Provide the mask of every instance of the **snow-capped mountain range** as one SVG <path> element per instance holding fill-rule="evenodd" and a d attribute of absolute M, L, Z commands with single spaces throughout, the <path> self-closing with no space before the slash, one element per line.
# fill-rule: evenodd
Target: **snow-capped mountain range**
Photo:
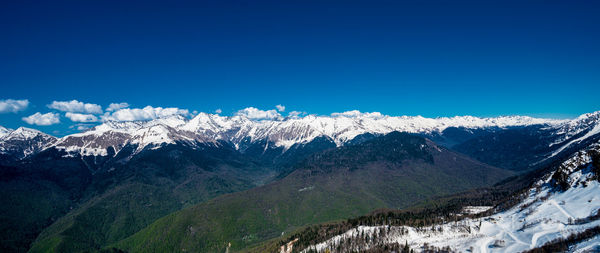
<path fill-rule="evenodd" d="M 41 132 L 37 130 L 23 127 L 13 130 L 7 129 L 3 127 L 0 127 L 0 154 L 9 155 L 13 156 L 18 159 L 21 159 L 30 155 L 36 153 L 53 144 L 58 140 L 57 138 Z"/>
<path fill-rule="evenodd" d="M 358 242 L 346 245 L 357 251 L 364 251 L 377 246 L 396 243 L 403 245 L 407 243 L 409 247 L 417 252 L 422 252 L 431 247 L 450 249 L 453 252 L 521 252 L 539 247 L 547 243 L 600 226 L 600 183 L 597 167 L 595 173 L 592 163 L 592 154 L 600 154 L 600 142 L 596 142 L 584 149 L 572 155 L 553 171 L 547 174 L 522 194 L 520 202 L 507 210 L 498 210 L 495 214 L 477 218 L 469 218 L 426 227 L 394 226 L 359 226 L 325 241 L 308 247 L 301 252 L 322 252 L 335 250 L 341 243 L 351 241 Z M 596 235 L 590 238 L 577 242 L 569 248 L 568 252 L 597 252 L 600 236 Z M 486 211 L 492 207 L 467 207 L 462 211 L 470 213 Z M 360 239 L 366 236 L 372 238 L 379 234 L 378 240 L 365 241 Z M 563 178 L 562 189 L 558 186 L 557 178 Z M 565 176 L 554 176 L 560 172 Z"/>
<path fill-rule="evenodd" d="M 23 158 L 43 149 L 53 147 L 74 154 L 87 155 L 108 155 L 108 149 L 112 147 L 117 154 L 125 145 L 135 145 L 138 151 L 147 148 L 157 148 L 164 144 L 183 143 L 191 145 L 203 144 L 218 145 L 223 142 L 228 143 L 237 149 L 243 150 L 248 143 L 264 142 L 264 148 L 282 148 L 283 152 L 296 144 L 306 144 L 318 137 L 325 137 L 339 147 L 357 136 L 365 133 L 384 134 L 394 131 L 425 134 L 440 133 L 451 127 L 471 129 L 504 128 L 523 126 L 540 125 L 547 129 L 551 129 L 556 137 L 554 155 L 571 145 L 600 132 L 600 111 L 582 115 L 574 120 L 560 120 L 536 118 L 524 116 L 510 116 L 487 118 L 464 116 L 433 118 L 426 118 L 419 116 L 388 116 L 377 113 L 361 113 L 357 111 L 322 116 L 309 115 L 302 117 L 289 117 L 281 119 L 263 120 L 253 120 L 243 116 L 222 116 L 215 114 L 201 113 L 190 119 L 180 116 L 174 116 L 147 121 L 134 121 L 124 122 L 108 121 L 87 131 L 57 138 L 42 133 L 36 130 L 20 128 L 15 131 L 0 127 L 0 152 L 6 152 L 8 143 L 14 140 L 31 140 L 37 138 L 30 148 L 23 147 Z"/>

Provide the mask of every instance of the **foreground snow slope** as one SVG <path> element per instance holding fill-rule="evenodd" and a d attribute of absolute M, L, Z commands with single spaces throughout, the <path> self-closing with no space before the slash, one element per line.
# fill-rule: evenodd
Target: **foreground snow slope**
<path fill-rule="evenodd" d="M 600 220 L 592 218 L 600 211 L 600 184 L 592 171 L 590 152 L 600 150 L 600 144 L 594 144 L 586 150 L 573 155 L 561 165 L 562 169 L 567 175 L 568 189 L 562 191 L 555 186 L 552 176 L 556 171 L 547 175 L 528 190 L 520 203 L 508 210 L 500 212 L 490 216 L 473 219 L 468 218 L 457 222 L 449 222 L 444 224 L 420 228 L 401 226 L 392 227 L 386 226 L 361 226 L 316 245 L 311 246 L 303 251 L 314 250 L 318 252 L 324 252 L 327 248 L 334 251 L 339 243 L 349 240 L 360 241 L 365 234 L 371 237 L 376 234 L 383 237 L 383 244 L 396 243 L 403 245 L 407 243 L 413 249 L 418 251 L 423 250 L 423 245 L 435 246 L 439 248 L 448 247 L 456 251 L 467 252 L 519 252 L 541 246 L 557 238 L 566 238 L 569 234 L 577 233 L 596 226 L 600 226 Z M 572 250 L 592 249 L 600 244 L 600 240 L 591 239 L 580 243 Z M 367 249 L 375 246 L 368 243 L 361 243 L 354 246 L 355 249 Z M 386 233 L 381 232 L 390 230 Z"/>

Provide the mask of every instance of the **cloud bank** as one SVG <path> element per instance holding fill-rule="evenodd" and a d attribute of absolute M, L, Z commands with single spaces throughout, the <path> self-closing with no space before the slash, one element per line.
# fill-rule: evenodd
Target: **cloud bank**
<path fill-rule="evenodd" d="M 54 101 L 50 104 L 46 106 L 49 108 L 65 112 L 79 113 L 94 114 L 102 114 L 102 108 L 100 105 L 88 103 L 84 103 L 76 100 L 69 101 Z"/>
<path fill-rule="evenodd" d="M 306 112 L 296 111 L 292 111 L 288 113 L 288 117 L 294 118 L 298 118 L 306 114 Z"/>
<path fill-rule="evenodd" d="M 106 113 L 102 118 L 103 120 L 120 121 L 129 121 L 146 120 L 150 120 L 165 117 L 176 115 L 180 115 L 185 116 L 189 115 L 189 111 L 186 109 L 182 109 L 173 107 L 169 108 L 147 106 L 143 108 L 131 108 L 121 109 L 112 113 Z"/>
<path fill-rule="evenodd" d="M 49 112 L 49 113 L 42 114 L 39 112 L 36 113 L 27 117 L 23 117 L 22 120 L 29 124 L 33 125 L 46 126 L 60 123 L 59 117 L 59 113 L 53 113 Z"/>
<path fill-rule="evenodd" d="M 10 113 L 8 112 L 14 113 L 25 110 L 28 106 L 29 104 L 29 100 L 25 99 L 21 100 L 8 99 L 4 100 L 0 100 L 0 113 Z"/>
<path fill-rule="evenodd" d="M 111 111 L 116 111 L 120 109 L 126 108 L 130 106 L 128 103 L 124 102 L 120 103 L 111 103 L 106 110 L 106 111 L 113 112 Z"/>
<path fill-rule="evenodd" d="M 76 124 L 69 126 L 69 129 L 75 129 L 79 131 L 84 131 L 90 129 L 96 125 L 94 124 L 93 124 L 80 123 Z"/>
<path fill-rule="evenodd" d="M 280 119 L 283 117 L 274 109 L 265 111 L 263 110 L 258 109 L 254 107 L 247 107 L 247 108 L 240 110 L 235 113 L 236 116 L 241 116 L 254 120 L 264 120 L 268 119 L 271 120 L 276 119 Z"/>
<path fill-rule="evenodd" d="M 340 113 L 332 113 L 331 116 L 334 117 L 341 117 L 354 118 L 361 117 L 378 118 L 382 118 L 385 116 L 379 112 L 364 112 L 364 113 L 357 110 L 350 110 L 352 111 L 348 111 Z"/>
<path fill-rule="evenodd" d="M 175 107 L 159 107 L 147 106 L 143 108 L 129 108 L 129 104 L 125 102 L 108 104 L 104 113 L 102 106 L 96 104 L 86 103 L 76 100 L 69 101 L 54 101 L 46 107 L 60 111 L 65 112 L 64 116 L 77 124 L 73 125 L 70 129 L 78 128 L 78 130 L 82 130 L 99 123 L 106 121 L 144 121 L 178 115 L 186 117 L 192 117 L 196 115 L 196 110 L 193 114 L 187 109 L 183 109 Z M 266 110 L 262 110 L 255 107 L 249 107 L 236 111 L 233 115 L 243 117 L 252 120 L 283 120 L 284 118 L 300 118 L 306 115 L 306 112 L 296 111 L 291 111 L 284 117 L 282 114 L 286 109 L 285 105 L 277 104 L 274 109 Z M 60 123 L 60 117 L 59 113 L 44 113 L 39 112 L 21 119 L 31 125 L 47 126 Z M 23 100 L 5 99 L 7 100 L 0 100 L 0 113 L 9 112 L 16 112 L 24 110 L 29 106 L 29 100 L 25 99 Z M 376 118 L 382 118 L 386 116 L 378 112 L 361 112 L 357 110 L 345 111 L 347 112 L 331 113 L 330 117 L 336 117 L 357 118 L 361 117 Z M 222 113 L 222 109 L 218 109 L 214 112 L 218 114 Z"/>
<path fill-rule="evenodd" d="M 86 122 L 84 123 L 93 122 L 98 122 L 98 117 L 94 116 L 96 115 L 88 114 L 84 114 L 67 112 L 65 115 L 68 118 L 72 121 L 75 122 Z"/>

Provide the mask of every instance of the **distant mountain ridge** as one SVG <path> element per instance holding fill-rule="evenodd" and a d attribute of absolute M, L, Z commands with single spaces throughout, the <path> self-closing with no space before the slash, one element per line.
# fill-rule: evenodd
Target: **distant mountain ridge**
<path fill-rule="evenodd" d="M 241 116 L 226 117 L 214 114 L 201 113 L 191 119 L 180 116 L 174 116 L 147 121 L 114 122 L 108 121 L 85 132 L 73 134 L 60 138 L 49 140 L 43 148 L 54 147 L 72 153 L 95 156 L 107 154 L 107 150 L 110 146 L 117 152 L 127 144 L 136 144 L 140 150 L 148 146 L 152 147 L 177 142 L 183 142 L 192 145 L 196 143 L 211 143 L 217 145 L 219 141 L 228 142 L 238 149 L 243 150 L 251 143 L 264 142 L 265 149 L 272 148 L 281 148 L 285 151 L 294 145 L 308 143 L 319 137 L 326 137 L 338 147 L 364 133 L 385 134 L 394 131 L 425 134 L 439 133 L 448 128 L 482 129 L 495 127 L 500 128 L 535 125 L 544 125 L 565 132 L 560 141 L 587 129 L 582 123 L 587 119 L 597 122 L 599 112 L 597 112 L 571 120 L 562 120 L 542 119 L 523 116 L 511 116 L 491 118 L 481 118 L 469 116 L 460 116 L 448 118 L 426 118 L 419 116 L 412 117 L 406 116 L 396 117 L 386 116 L 376 113 L 339 114 L 334 116 L 322 116 L 288 117 L 283 119 L 261 120 L 254 120 Z M 4 136 L 12 131 L 2 127 L 0 134 L 0 145 L 5 142 Z"/>
<path fill-rule="evenodd" d="M 369 138 L 395 131 L 419 134 L 447 147 L 456 146 L 456 150 L 493 165 L 511 169 L 515 162 L 531 166 L 544 161 L 577 146 L 589 139 L 596 139 L 600 130 L 600 111 L 583 115 L 571 120 L 559 120 L 535 118 L 524 116 L 508 116 L 492 118 L 482 118 L 467 116 L 432 118 L 402 116 L 398 117 L 385 116 L 378 113 L 360 113 L 356 111 L 326 116 L 289 117 L 277 119 L 255 120 L 242 116 L 227 117 L 214 114 L 201 113 L 190 119 L 180 116 L 174 116 L 147 121 L 132 121 L 124 122 L 108 121 L 87 131 L 56 138 L 33 129 L 21 128 L 14 130 L 0 128 L 0 155 L 15 160 L 23 159 L 47 149 L 54 149 L 65 151 L 67 156 L 90 157 L 116 155 L 126 146 L 134 147 L 134 155 L 145 149 L 155 149 L 168 144 L 178 144 L 196 148 L 208 145 L 217 147 L 224 145 L 232 146 L 236 150 L 269 160 L 275 161 L 290 150 L 302 152 L 303 147 L 317 140 L 321 147 L 338 147 L 364 138 L 355 138 L 362 136 Z M 521 153 L 527 157 L 527 161 L 506 157 L 504 145 L 522 147 Z M 489 150 L 489 147 L 503 148 L 499 150 Z M 18 132 L 28 132 L 25 136 Z M 511 151 L 510 156 L 518 155 Z M 507 165 L 504 161 L 512 162 Z"/>
<path fill-rule="evenodd" d="M 37 130 L 23 127 L 21 127 L 15 130 L 11 130 L 1 127 L 0 128 L 0 158 L 5 159 L 21 159 L 36 153 L 53 144 L 59 139 L 57 138 Z"/>

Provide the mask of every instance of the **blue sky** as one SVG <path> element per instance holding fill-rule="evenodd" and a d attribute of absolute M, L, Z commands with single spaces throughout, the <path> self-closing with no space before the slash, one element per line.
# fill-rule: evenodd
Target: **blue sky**
<path fill-rule="evenodd" d="M 273 109 L 279 104 L 286 106 L 286 111 L 303 111 L 313 114 L 327 114 L 349 110 L 376 111 L 390 115 L 420 115 L 428 117 L 463 115 L 485 116 L 516 115 L 571 117 L 600 109 L 600 4 L 596 1 L 231 1 L 163 1 L 10 1 L 0 7 L 0 81 L 2 88 L 0 101 L 28 99 L 29 105 L 21 111 L 0 113 L 0 125 L 8 127 L 29 126 L 60 135 L 76 131 L 65 113 L 48 107 L 54 101 L 77 101 L 101 105 L 104 112 L 109 103 L 126 102 L 131 108 L 170 107 L 208 112 L 220 109 L 225 116 L 250 106 L 266 110 Z M 21 119 L 36 113 L 59 113 L 60 123 L 47 126 L 30 125 Z"/>

